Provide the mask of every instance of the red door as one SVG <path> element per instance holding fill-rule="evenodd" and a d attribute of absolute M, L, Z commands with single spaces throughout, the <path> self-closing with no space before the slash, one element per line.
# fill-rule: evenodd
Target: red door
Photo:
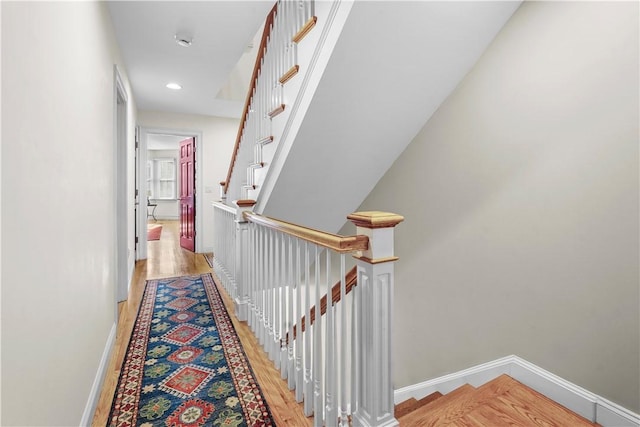
<path fill-rule="evenodd" d="M 180 244 L 182 248 L 195 252 L 195 159 L 194 155 L 195 143 L 195 138 L 190 138 L 180 142 Z"/>

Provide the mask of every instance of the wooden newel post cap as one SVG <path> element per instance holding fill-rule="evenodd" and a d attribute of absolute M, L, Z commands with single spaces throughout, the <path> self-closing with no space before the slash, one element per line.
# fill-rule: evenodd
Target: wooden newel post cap
<path fill-rule="evenodd" d="M 256 201 L 255 200 L 245 199 L 240 199 L 242 200 L 238 200 L 234 203 L 239 207 L 251 207 L 255 205 L 256 203 Z"/>
<path fill-rule="evenodd" d="M 221 186 L 225 186 L 226 184 L 226 182 L 224 181 L 220 181 L 219 185 Z"/>
<path fill-rule="evenodd" d="M 373 229 L 376 228 L 392 228 L 404 220 L 403 216 L 394 213 L 375 211 L 368 211 L 364 212 L 356 212 L 347 216 L 347 219 L 351 220 L 356 226 L 360 227 Z"/>

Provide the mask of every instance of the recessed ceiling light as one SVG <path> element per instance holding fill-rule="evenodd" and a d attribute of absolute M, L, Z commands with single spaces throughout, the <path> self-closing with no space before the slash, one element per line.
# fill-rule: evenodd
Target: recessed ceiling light
<path fill-rule="evenodd" d="M 182 86 L 176 83 L 169 83 L 165 86 L 169 89 L 175 90 L 179 90 L 182 89 Z"/>
<path fill-rule="evenodd" d="M 190 47 L 193 41 L 193 37 L 189 35 L 180 33 L 174 34 L 174 38 L 177 44 L 183 47 Z"/>

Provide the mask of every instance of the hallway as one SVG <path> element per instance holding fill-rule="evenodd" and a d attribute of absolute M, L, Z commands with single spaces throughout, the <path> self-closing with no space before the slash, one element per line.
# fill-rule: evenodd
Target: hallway
<path fill-rule="evenodd" d="M 204 274 L 212 271 L 203 255 L 182 249 L 179 245 L 179 221 L 158 221 L 153 224 L 161 224 L 163 228 L 160 240 L 148 242 L 148 259 L 136 262 L 129 299 L 119 304 L 119 318 L 116 341 L 92 424 L 92 426 L 108 426 L 108 417 L 123 361 L 147 279 L 187 275 Z M 292 392 L 287 389 L 286 381 L 279 379 L 279 373 L 257 342 L 249 327 L 244 323 L 238 322 L 233 313 L 233 304 L 223 288 L 219 288 L 248 358 L 269 405 L 277 426 L 299 426 L 312 425 L 311 420 L 304 417 L 301 404 L 296 403 Z"/>

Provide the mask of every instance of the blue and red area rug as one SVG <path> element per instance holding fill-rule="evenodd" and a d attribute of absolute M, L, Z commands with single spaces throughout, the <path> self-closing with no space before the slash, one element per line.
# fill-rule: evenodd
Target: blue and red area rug
<path fill-rule="evenodd" d="M 148 281 L 121 371 L 109 419 L 109 425 L 114 427 L 137 426 L 147 427 L 164 426 L 271 426 L 275 425 L 233 325 L 211 275 L 207 274 L 200 276 L 189 276 Z"/>

